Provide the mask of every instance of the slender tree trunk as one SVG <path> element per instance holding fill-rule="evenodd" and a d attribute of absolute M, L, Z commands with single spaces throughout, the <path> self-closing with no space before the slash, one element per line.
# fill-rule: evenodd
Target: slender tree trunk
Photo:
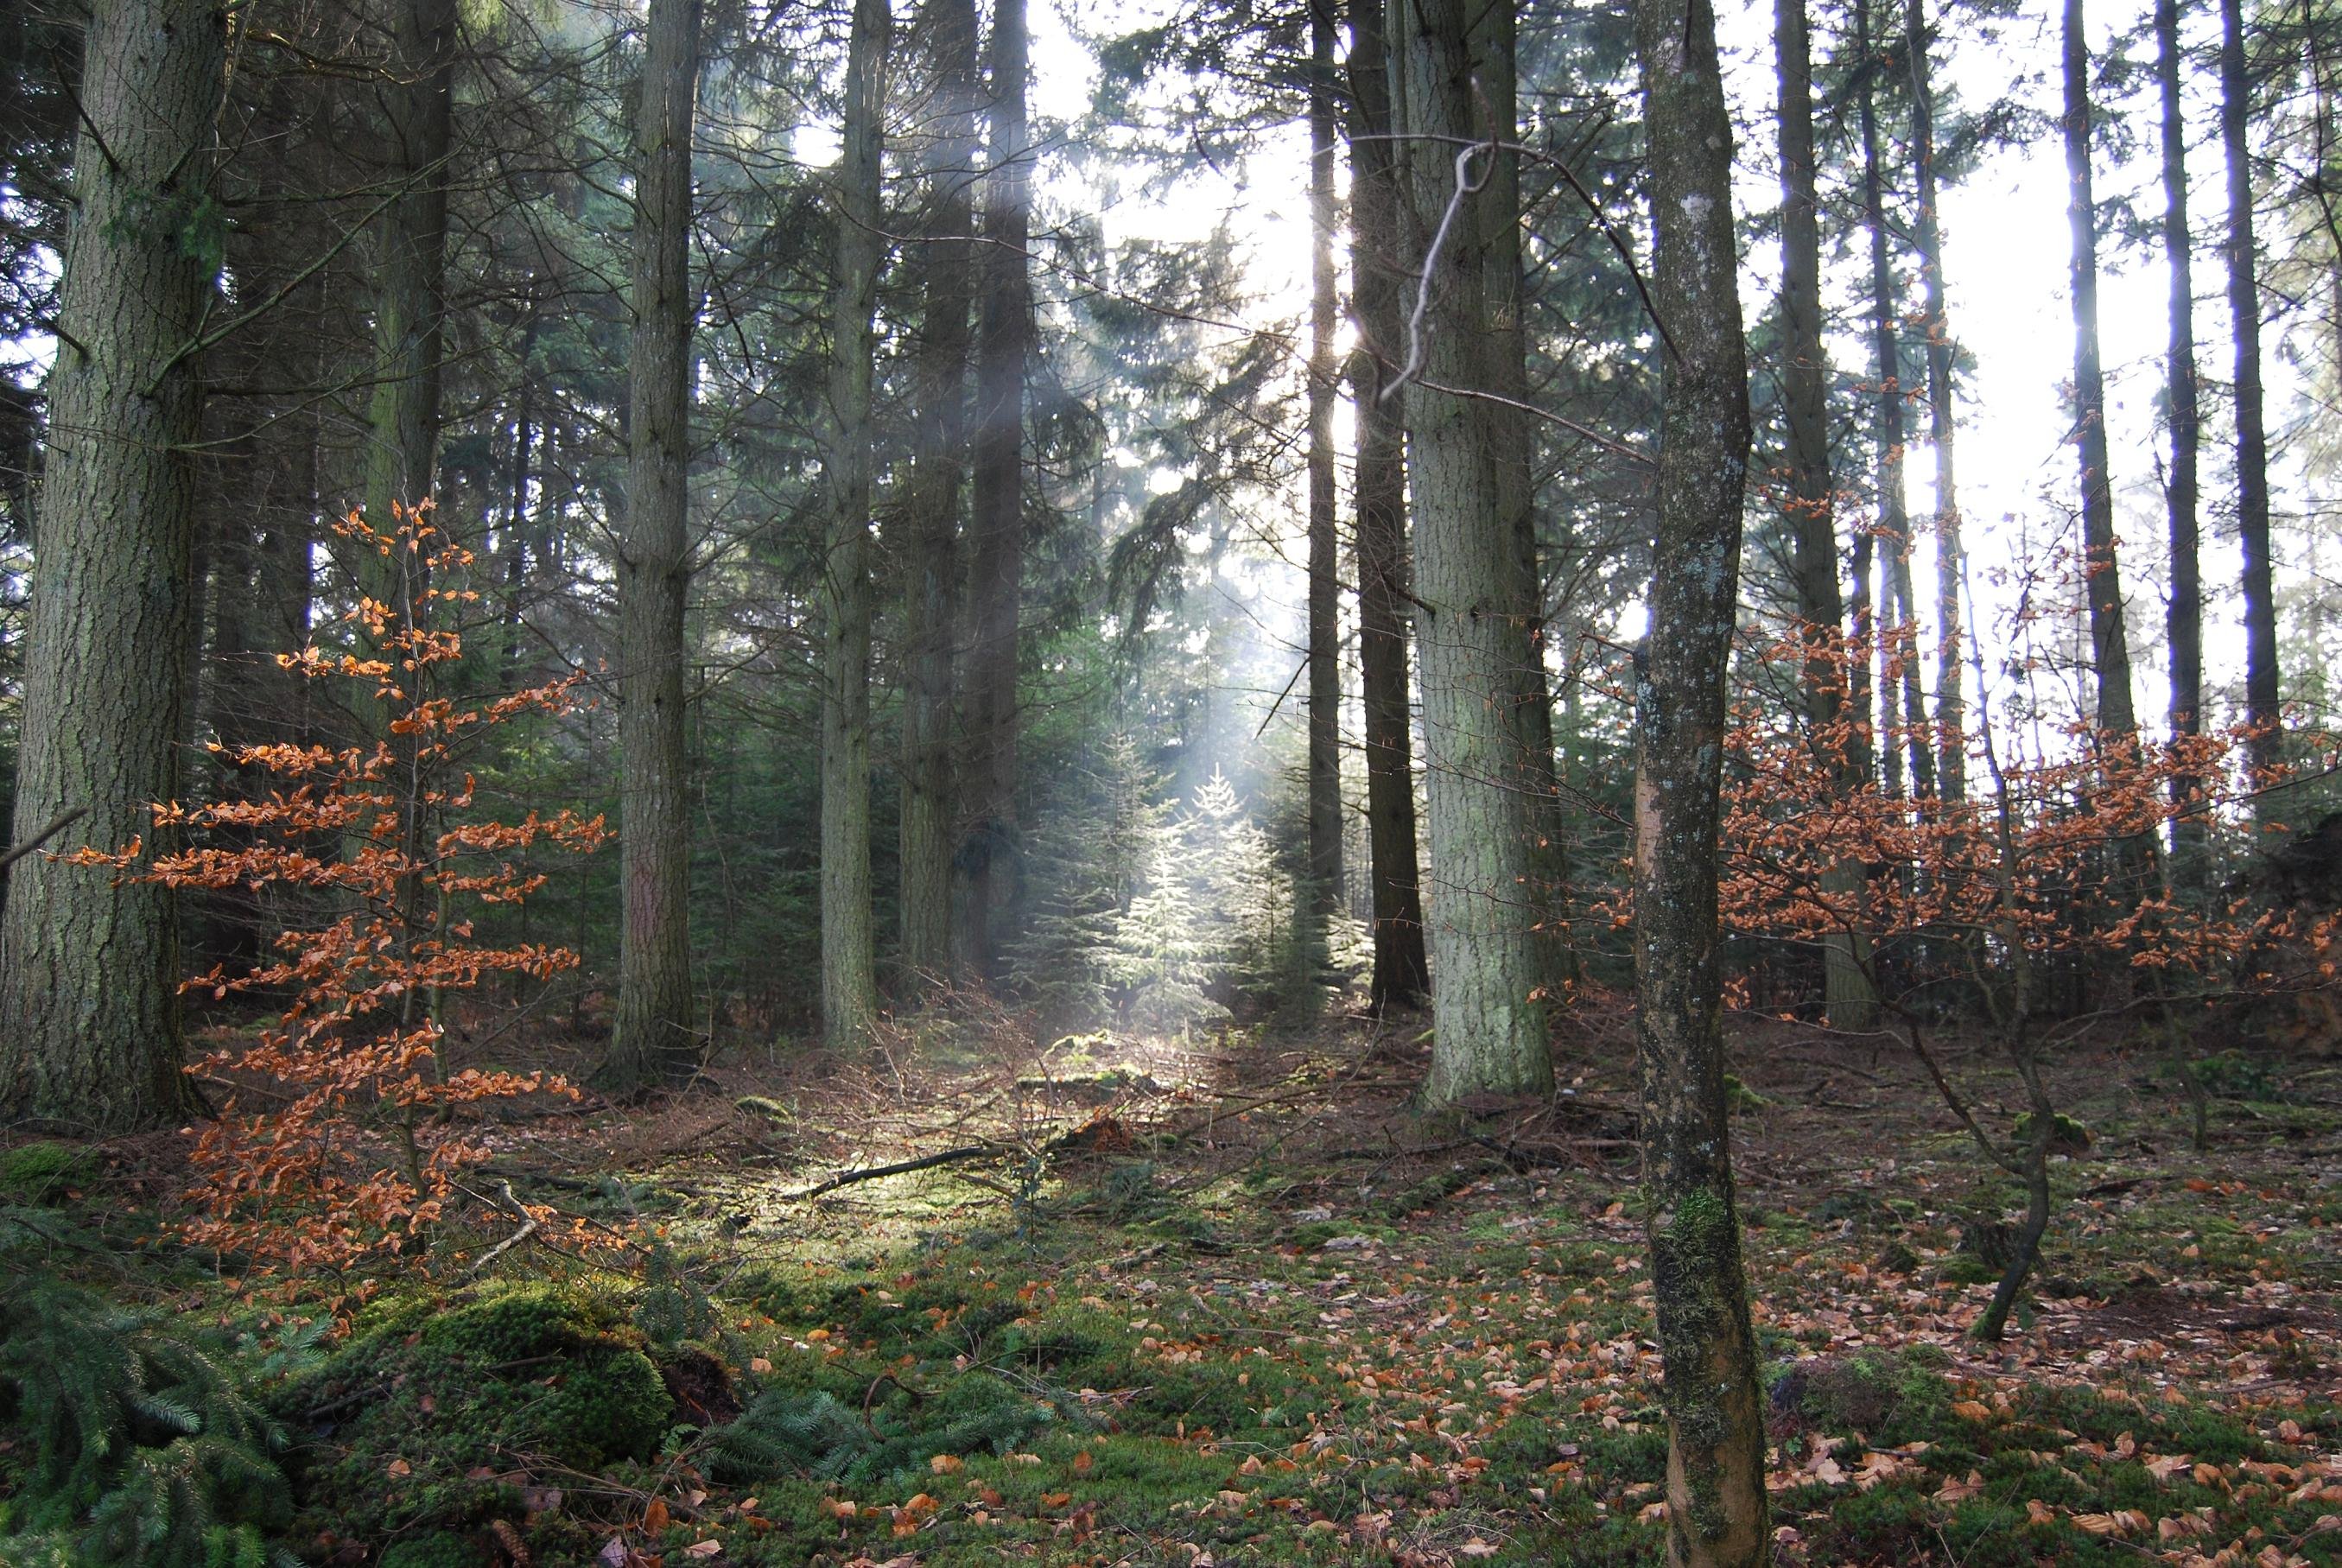
<path fill-rule="evenodd" d="M 1877 746 L 1890 796 L 1903 794 L 1903 748 L 1896 740 L 1897 685 L 1908 686 L 1917 677 L 1908 667 L 1913 641 L 1900 608 L 1910 597 L 1909 531 L 1903 472 L 1907 434 L 1897 321 L 1901 316 L 1889 246 L 1873 71 L 1867 69 L 1874 52 L 1871 0 L 1855 0 L 1858 57 L 1866 65 L 1858 105 L 1864 202 L 1869 247 L 1873 362 L 1876 385 L 1872 413 L 1876 499 L 1875 547 L 1878 554 L 1875 632 L 1879 685 L 1877 695 L 1881 720 Z M 1915 755 L 1924 744 L 1917 733 L 1907 737 Z"/>
<path fill-rule="evenodd" d="M 2221 0 L 2221 119 L 2227 169 L 2227 228 L 2226 263 L 2234 360 L 2237 516 L 2243 557 L 2242 588 L 2246 627 L 2246 716 L 2254 732 L 2247 748 L 2254 770 L 2266 773 L 2279 764 L 2282 750 L 2279 669 L 2274 596 L 2263 387 L 2260 360 L 2260 311 L 2248 135 L 2250 93 L 2240 0 Z"/>
<path fill-rule="evenodd" d="M 1307 414 L 1308 553 L 1307 644 L 1309 704 L 1307 727 L 1307 793 L 1309 894 L 1314 912 L 1321 917 L 1341 908 L 1343 896 L 1340 729 L 1341 686 L 1336 464 L 1333 424 L 1339 376 L 1334 345 L 1337 300 L 1333 245 L 1336 218 L 1335 188 L 1335 0 L 1311 0 L 1310 140 L 1309 201 L 1312 222 L 1312 304 Z"/>
<path fill-rule="evenodd" d="M 1415 802 L 1406 608 L 1408 597 L 1405 457 L 1399 397 L 1384 395 L 1406 356 L 1398 206 L 1383 0 L 1350 0 L 1351 219 L 1354 302 L 1361 344 L 1350 368 L 1357 423 L 1355 553 L 1356 559 L 1374 950 L 1371 1003 L 1376 1012 L 1417 999 L 1428 987 Z"/>
<path fill-rule="evenodd" d="M 1705 0 L 1636 0 L 1636 33 L 1649 138 L 1655 306 L 1676 347 L 1666 367 L 1657 480 L 1658 521 L 1649 635 L 1638 665 L 1635 910 L 1646 1211 L 1670 1444 L 1666 1486 L 1669 1563 L 1691 1568 L 1756 1568 L 1772 1559 L 1764 1487 L 1766 1441 L 1732 1174 L 1724 1067 L 1717 902 L 1721 770 L 1750 426 L 1731 193 L 1732 132 L 1718 69 L 1714 12 Z"/>
<path fill-rule="evenodd" d="M 413 507 L 431 494 L 434 484 L 441 412 L 445 271 L 457 13 L 455 0 L 403 0 L 397 13 L 391 81 L 386 88 L 390 153 L 384 176 L 400 191 L 383 215 L 375 326 L 377 365 L 370 415 L 366 499 L 368 519 L 378 530 L 391 528 L 393 503 Z M 382 598 L 392 580 L 379 556 L 362 556 L 361 583 Z"/>
<path fill-rule="evenodd" d="M 2075 326 L 2075 411 L 2083 518 L 2088 617 L 2097 683 L 2097 725 L 2110 737 L 2127 739 L 2136 734 L 2129 655 L 2116 543 L 2097 313 L 2097 235 L 2090 160 L 2091 110 L 2088 96 L 2088 59 L 2082 0 L 2065 0 L 2063 15 L 2064 139 L 2069 183 L 2072 311 Z"/>
<path fill-rule="evenodd" d="M 540 330 L 539 314 L 533 301 L 525 319 L 519 358 L 511 484 L 501 547 L 503 574 L 503 680 L 507 686 L 516 685 L 521 664 L 522 628 L 535 440 L 534 352 Z"/>
<path fill-rule="evenodd" d="M 1896 598 L 1897 644 L 1904 706 L 1904 718 L 1914 796 L 1922 801 L 1932 800 L 1936 795 L 1935 756 L 1925 699 L 1921 654 L 1917 633 L 1918 617 L 1908 531 L 1894 552 L 1892 582 Z"/>
<path fill-rule="evenodd" d="M 842 150 L 836 179 L 836 259 L 825 461 L 829 518 L 823 583 L 824 698 L 821 761 L 821 962 L 825 1035 L 832 1050 L 852 1053 L 867 1044 L 876 1012 L 870 839 L 869 666 L 873 610 L 869 557 L 873 482 L 872 406 L 876 290 L 884 253 L 881 226 L 883 112 L 891 19 L 886 0 L 856 0 L 850 35 Z"/>
<path fill-rule="evenodd" d="M 925 157 L 926 239 L 911 256 L 923 315 L 915 371 L 917 385 L 913 464 L 905 502 L 904 624 L 906 684 L 899 834 L 901 963 L 907 984 L 915 989 L 951 970 L 951 882 L 956 804 L 952 762 L 952 705 L 958 541 L 966 482 L 971 314 L 978 261 L 972 236 L 980 85 L 977 15 L 972 0 L 930 0 L 926 19 L 932 70 L 933 136 Z"/>
<path fill-rule="evenodd" d="M 1937 729 L 1937 788 L 1946 803 L 1961 803 L 1967 794 L 1961 604 L 1965 558 L 1955 464 L 1956 428 L 1954 345 L 1949 331 L 1940 225 L 1940 195 L 1925 0 L 1906 0 L 1906 26 L 1912 94 L 1912 145 L 1919 193 L 1914 232 L 1921 265 L 1926 312 L 1924 328 L 1930 434 L 1935 456 L 1937 562 L 1936 594 L 1939 661 L 1936 715 Z"/>
<path fill-rule="evenodd" d="M 1807 718 L 1824 744 L 1837 747 L 1832 759 L 1839 788 L 1850 791 L 1861 783 L 1855 755 L 1838 739 L 1847 714 L 1848 664 L 1836 531 L 1835 491 L 1829 449 L 1827 394 L 1828 365 L 1823 339 L 1819 227 L 1812 115 L 1809 26 L 1804 0 L 1776 0 L 1776 51 L 1782 195 L 1784 364 L 1782 380 L 1787 424 L 1793 580 L 1805 654 L 1803 678 Z M 1864 962 L 1865 934 L 1856 928 L 1824 937 L 1825 994 L 1828 1021 L 1837 1029 L 1867 1029 L 1876 1022 L 1877 1001 Z M 1825 885 L 1835 897 L 1857 903 L 1865 872 L 1859 862 L 1829 866 Z"/>
<path fill-rule="evenodd" d="M 2187 209 L 2187 127 L 2185 122 L 2177 0 L 2157 0 L 2155 17 L 2160 101 L 2165 255 L 2170 278 L 2167 384 L 2171 455 L 2167 488 L 2170 573 L 2167 628 L 2170 653 L 2168 718 L 2174 737 L 2200 735 L 2203 701 L 2201 584 L 2199 554 L 2198 476 L 2201 421 L 2193 324 L 2192 236 Z M 2207 826 L 2198 817 L 2174 819 L 2173 869 L 2184 884 L 2200 871 Z M 2203 781 L 2174 774 L 2171 790 L 2174 807 L 2184 807 L 2197 798 Z"/>
<path fill-rule="evenodd" d="M 1027 58 L 1026 0 L 996 0 L 990 61 L 992 111 L 984 201 L 984 251 L 978 333 L 976 425 L 972 439 L 971 547 L 973 569 L 966 710 L 970 763 L 965 784 L 971 824 L 957 863 L 966 868 L 960 938 L 967 970 L 994 980 L 1017 904 L 1019 734 L 1018 687 L 1023 554 L 1023 426 L 1030 335 L 1029 209 L 1032 155 L 1026 124 Z"/>
<path fill-rule="evenodd" d="M 688 488 L 691 337 L 696 307 L 688 266 L 694 114 L 700 58 L 700 0 L 652 0 L 636 135 L 637 165 L 633 275 L 628 495 L 619 560 L 622 914 L 619 991 L 612 1045 L 599 1075 L 606 1087 L 622 1091 L 684 1082 L 696 1071 L 700 1054 L 694 1024 L 688 928 L 689 838 L 685 621 L 689 578 Z"/>
<path fill-rule="evenodd" d="M 201 401 L 193 347 L 214 278 L 201 255 L 218 236 L 209 194 L 214 118 L 224 88 L 225 13 L 218 0 L 100 0 L 91 10 L 80 90 L 74 214 L 65 253 L 23 709 L 15 831 L 27 836 L 67 809 L 86 809 L 71 840 L 112 848 L 155 833 L 148 805 L 174 798 L 191 611 L 195 490 L 190 446 L 199 434 Z M 0 1103 L 34 1118 L 107 1132 L 165 1124 L 180 1115 L 191 1100 L 180 1068 L 179 958 L 169 891 L 32 855 L 13 867 L 0 941 Z"/>
<path fill-rule="evenodd" d="M 1504 429 L 1486 398 L 1499 343 L 1489 309 L 1486 238 L 1496 220 L 1482 208 L 1513 183 L 1494 171 L 1514 154 L 1484 145 L 1465 159 L 1463 207 L 1446 222 L 1458 186 L 1459 149 L 1505 133 L 1478 113 L 1472 0 L 1400 0 L 1392 39 L 1401 155 L 1413 206 L 1409 250 L 1423 256 L 1429 305 L 1409 355 L 1418 373 L 1406 389 L 1409 478 L 1413 496 L 1416 620 L 1424 717 L 1432 879 L 1427 908 L 1435 972 L 1433 1059 L 1423 1099 L 1435 1106 L 1476 1092 L 1546 1092 L 1552 1083 L 1536 893 L 1540 804 L 1526 774 L 1516 708 L 1531 653 L 1535 584 L 1526 577 L 1498 445 Z"/>

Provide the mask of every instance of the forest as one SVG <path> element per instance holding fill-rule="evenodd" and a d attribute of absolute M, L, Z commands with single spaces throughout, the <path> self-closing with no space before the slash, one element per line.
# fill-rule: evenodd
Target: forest
<path fill-rule="evenodd" d="M 15 0 L 0 10 L 0 1563 L 35 1568 L 844 1568 L 1890 1564 L 2342 1564 L 2342 6 L 2310 0 Z"/>

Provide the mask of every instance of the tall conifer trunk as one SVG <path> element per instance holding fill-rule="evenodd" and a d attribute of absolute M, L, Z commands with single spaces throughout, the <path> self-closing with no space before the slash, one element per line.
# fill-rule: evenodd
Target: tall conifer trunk
<path fill-rule="evenodd" d="M 28 837 L 66 810 L 85 810 L 71 841 L 115 847 L 155 834 L 149 804 L 174 798 L 195 581 L 191 580 L 195 505 L 192 446 L 201 428 L 194 342 L 214 280 L 206 263 L 214 121 L 224 86 L 225 14 L 218 0 L 98 0 L 90 13 L 81 82 L 73 215 L 63 261 L 57 357 L 50 385 L 47 468 L 37 532 L 15 814 L 15 834 Z M 12 868 L 0 937 L 0 1102 L 21 1115 L 111 1133 L 170 1123 L 190 1104 L 180 1064 L 179 956 L 169 892 L 32 855 Z"/>
<path fill-rule="evenodd" d="M 1858 105 L 1864 206 L 1868 240 L 1873 371 L 1872 434 L 1876 497 L 1874 558 L 1877 574 L 1875 624 L 1881 725 L 1877 742 L 1889 794 L 1902 794 L 1905 751 L 1894 736 L 1898 693 L 1907 701 L 1918 680 L 1912 658 L 1917 647 L 1907 616 L 1912 592 L 1904 466 L 1907 435 L 1897 323 L 1901 315 L 1892 266 L 1876 101 L 1871 0 L 1854 0 L 1858 58 L 1865 65 Z M 1914 767 L 1911 783 L 1917 793 L 1927 794 L 1917 763 L 1927 749 L 1907 710 L 1902 720 Z"/>
<path fill-rule="evenodd" d="M 1967 795 L 1966 714 L 1961 605 L 1965 555 L 1956 474 L 1955 355 L 1947 305 L 1932 80 L 1924 0 L 1907 0 L 1905 14 L 1912 99 L 1912 147 L 1919 190 L 1914 233 L 1921 266 L 1926 314 L 1923 325 L 1931 442 L 1935 463 L 1937 562 L 1936 595 L 1939 664 L 1935 718 L 1937 728 L 1937 787 L 1945 802 L 1960 803 Z"/>
<path fill-rule="evenodd" d="M 1383 0 L 1350 0 L 1351 213 L 1353 292 L 1360 341 L 1350 372 L 1358 423 L 1355 527 L 1374 949 L 1371 998 L 1375 1011 L 1418 998 L 1429 985 L 1420 890 L 1406 614 L 1407 559 L 1404 438 L 1398 396 L 1384 396 L 1406 355 L 1398 203 Z"/>
<path fill-rule="evenodd" d="M 2157 0 L 2156 7 L 2164 212 L 2162 231 L 2169 283 L 2167 397 L 2171 451 L 2167 490 L 2170 574 L 2167 632 L 2170 657 L 2168 719 L 2174 737 L 2199 735 L 2202 723 L 2202 600 L 2199 550 L 2198 480 L 2201 419 L 2193 325 L 2192 236 L 2187 206 L 2187 140 L 2177 0 Z M 2199 870 L 2207 826 L 2198 817 L 2184 816 L 2174 819 L 2174 869 L 2184 881 Z M 2202 781 L 2175 774 L 2171 784 L 2176 807 L 2195 799 Z"/>
<path fill-rule="evenodd" d="M 1776 54 L 1782 196 L 1783 275 L 1780 297 L 1784 343 L 1783 394 L 1787 424 L 1793 581 L 1806 654 L 1802 683 L 1807 718 L 1818 733 L 1831 734 L 1847 716 L 1848 669 L 1836 531 L 1835 489 L 1829 451 L 1827 354 L 1823 342 L 1819 227 L 1812 117 L 1810 39 L 1805 0 L 1776 0 Z M 1828 933 L 1824 939 L 1826 1005 L 1832 1027 L 1864 1030 L 1876 1023 L 1876 998 L 1862 961 L 1862 932 Z M 1859 863 L 1847 863 L 1827 872 L 1829 889 L 1842 898 L 1858 896 L 1864 872 Z M 1861 783 L 1857 757 L 1849 748 L 1832 758 L 1838 788 L 1851 790 Z"/>
<path fill-rule="evenodd" d="M 969 826 L 957 864 L 965 868 L 959 938 L 966 967 L 976 975 L 995 980 L 1017 902 L 1020 624 L 1023 574 L 1023 427 L 1030 336 L 1029 210 L 1032 155 L 1026 124 L 1027 37 L 1025 0 L 996 0 L 990 54 L 991 122 L 985 182 L 970 537 L 973 573 L 965 702 L 969 762 L 965 785 Z"/>
<path fill-rule="evenodd" d="M 2227 170 L 2227 229 L 2226 264 L 2234 365 L 2237 520 L 2243 556 L 2242 588 L 2246 636 L 2246 717 L 2255 731 L 2247 752 L 2256 770 L 2274 769 L 2281 757 L 2279 669 L 2273 584 L 2267 445 L 2260 355 L 2260 308 L 2248 131 L 2251 104 L 2241 0 L 2221 0 L 2222 36 L 2220 54 L 2221 119 Z"/>
<path fill-rule="evenodd" d="M 1337 300 L 1333 244 L 1336 219 L 1335 190 L 1335 0 L 1311 0 L 1310 135 L 1309 203 L 1312 225 L 1311 339 L 1308 369 L 1307 634 L 1308 691 L 1306 784 L 1310 899 L 1320 914 L 1339 909 L 1343 897 L 1340 719 L 1341 691 L 1336 465 L 1333 424 L 1339 379 L 1334 344 Z"/>
<path fill-rule="evenodd" d="M 2070 287 L 2075 334 L 2075 422 L 2082 504 L 2088 620 L 2097 685 L 2096 721 L 2099 729 L 2117 740 L 2133 737 L 2137 731 L 2120 575 L 2117 554 L 2097 307 L 2097 233 L 2091 169 L 2091 114 L 2083 0 L 2064 0 L 2062 31 L 2064 108 L 2063 129 L 2069 185 Z"/>
<path fill-rule="evenodd" d="M 1414 528 L 1415 609 L 1426 758 L 1431 870 L 1426 910 L 1435 974 L 1433 1059 L 1423 1098 L 1436 1105 L 1477 1092 L 1545 1092 L 1552 1083 L 1538 932 L 1538 799 L 1526 776 L 1516 710 L 1531 648 L 1535 585 L 1526 574 L 1499 445 L 1506 429 L 1487 398 L 1502 345 L 1488 297 L 1487 236 L 1497 218 L 1485 209 L 1515 183 L 1495 167 L 1511 159 L 1508 127 L 1486 116 L 1476 0 L 1399 0 L 1391 40 L 1402 165 L 1411 205 L 1408 251 L 1424 258 L 1428 305 L 1409 353 L 1417 373 L 1405 389 Z M 1454 215 L 1461 150 L 1478 143 L 1459 171 L 1468 190 Z"/>
<path fill-rule="evenodd" d="M 434 484 L 441 412 L 448 185 L 457 11 L 455 0 L 400 0 L 395 23 L 394 55 L 385 109 L 390 136 L 385 177 L 399 189 L 382 217 L 375 307 L 376 377 L 371 403 L 366 495 L 367 519 L 379 530 L 391 528 L 393 502 L 412 507 L 429 494 Z M 361 560 L 361 583 L 382 598 L 396 578 L 376 555 Z"/>
<path fill-rule="evenodd" d="M 618 564 L 622 899 L 619 993 L 610 1051 L 597 1077 L 616 1092 L 682 1083 L 696 1069 L 700 1054 L 693 1018 L 688 916 L 690 845 L 686 704 L 685 614 L 689 583 L 688 489 L 691 339 L 696 309 L 688 263 L 695 105 L 700 62 L 700 0 L 652 0 L 636 130 L 636 179 L 633 265 L 628 487 Z"/>
<path fill-rule="evenodd" d="M 835 178 L 836 271 L 831 320 L 832 349 L 824 445 L 828 524 L 822 584 L 824 687 L 821 758 L 821 966 L 825 1035 L 832 1050 L 856 1052 L 867 1044 L 876 1012 L 871 864 L 869 669 L 873 612 L 870 554 L 873 475 L 872 407 L 876 291 L 884 253 L 881 205 L 883 115 L 891 18 L 886 0 L 856 0 L 849 45 L 841 155 Z"/>
<path fill-rule="evenodd" d="M 1750 425 L 1731 195 L 1731 135 L 1708 0 L 1636 0 L 1635 25 L 1650 147 L 1654 304 L 1676 346 L 1666 365 L 1656 486 L 1658 520 L 1648 638 L 1637 665 L 1635 902 L 1646 1206 L 1670 1444 L 1666 1481 L 1668 1561 L 1686 1568 L 1757 1568 L 1772 1560 L 1764 1481 L 1767 1443 L 1732 1174 L 1724 1064 L 1718 915 L 1720 787 Z"/>
<path fill-rule="evenodd" d="M 1529 404 L 1521 205 L 1517 155 L 1507 152 L 1495 161 L 1476 210 L 1479 220 L 1488 363 L 1484 389 L 1494 396 L 1480 408 L 1492 432 L 1501 511 L 1519 557 L 1516 572 L 1526 585 L 1528 656 L 1521 667 L 1510 715 L 1520 754 L 1519 776 L 1534 811 L 1534 867 L 1529 886 L 1538 926 L 1542 984 L 1554 995 L 1573 977 L 1573 956 L 1564 940 L 1567 869 L 1546 655 L 1546 607 L 1536 524 L 1536 437 Z M 1472 34 L 1475 92 L 1491 116 L 1488 132 L 1503 143 L 1518 143 L 1516 5 L 1507 0 L 1475 11 Z"/>
<path fill-rule="evenodd" d="M 973 0 L 930 0 L 926 17 L 932 74 L 932 138 L 926 149 L 925 242 L 913 250 L 914 288 L 923 309 L 915 367 L 917 387 L 912 471 L 904 504 L 903 625 L 906 690 L 902 734 L 902 799 L 899 827 L 901 963 L 907 984 L 916 987 L 951 969 L 951 871 L 956 803 L 952 764 L 952 701 L 959 529 L 966 490 L 969 357 L 977 257 L 971 235 L 979 105 L 978 22 Z"/>

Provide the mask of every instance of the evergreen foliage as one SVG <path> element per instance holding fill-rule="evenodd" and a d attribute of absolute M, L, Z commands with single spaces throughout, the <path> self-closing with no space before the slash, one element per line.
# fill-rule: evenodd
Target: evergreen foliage
<path fill-rule="evenodd" d="M 230 1369 L 190 1339 L 159 1329 L 146 1313 L 114 1304 L 94 1292 L 52 1278 L 35 1276 L 0 1288 L 0 1425 L 30 1450 L 14 1496 L 0 1505 L 0 1561 L 138 1568 L 254 1568 L 295 1563 L 288 1553 L 271 1554 L 267 1537 L 287 1522 L 287 1483 L 277 1463 L 283 1433 L 243 1391 Z"/>
<path fill-rule="evenodd" d="M 786 1473 L 847 1482 L 881 1481 L 926 1468 L 934 1456 L 1010 1452 L 1056 1420 L 1054 1409 L 986 1373 L 971 1373 L 954 1379 L 931 1397 L 896 1387 L 883 1403 L 866 1412 L 852 1408 L 828 1390 L 768 1389 L 751 1403 L 737 1421 L 712 1433 L 714 1475 L 744 1483 Z"/>

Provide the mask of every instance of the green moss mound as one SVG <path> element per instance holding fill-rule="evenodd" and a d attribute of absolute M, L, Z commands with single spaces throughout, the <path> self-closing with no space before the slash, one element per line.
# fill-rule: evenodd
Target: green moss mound
<path fill-rule="evenodd" d="M 310 1434 L 312 1512 L 339 1521 L 342 1533 L 396 1534 L 419 1551 L 432 1537 L 416 1532 L 451 1532 L 519 1511 L 515 1488 L 487 1476 L 540 1462 L 586 1473 L 655 1456 L 676 1413 L 667 1387 L 630 1321 L 626 1296 L 562 1283 L 531 1283 L 440 1297 L 415 1295 L 370 1310 L 351 1341 L 315 1373 L 280 1390 L 273 1403 L 289 1424 Z"/>

